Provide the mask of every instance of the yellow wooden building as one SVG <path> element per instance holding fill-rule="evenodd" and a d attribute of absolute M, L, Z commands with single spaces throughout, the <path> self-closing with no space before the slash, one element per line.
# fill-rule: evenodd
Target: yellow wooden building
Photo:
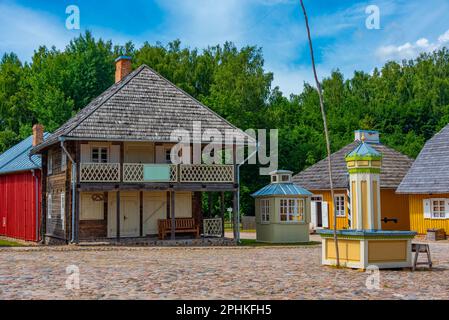
<path fill-rule="evenodd" d="M 397 189 L 397 194 L 402 196 L 407 195 L 409 200 L 410 229 L 424 235 L 428 229 L 444 229 L 447 235 L 449 232 L 449 125 L 448 125 L 428 141 L 419 155 L 411 168 Z"/>
<path fill-rule="evenodd" d="M 333 227 L 333 211 L 335 206 L 337 217 L 337 229 L 349 229 L 351 216 L 349 190 L 349 177 L 345 160 L 345 156 L 359 145 L 363 135 L 367 144 L 383 155 L 380 184 L 381 208 L 381 229 L 386 230 L 410 230 L 409 203 L 407 195 L 395 193 L 397 188 L 413 163 L 413 159 L 380 143 L 379 132 L 375 131 L 356 130 L 354 142 L 348 145 L 331 155 L 333 166 L 335 197 L 333 202 L 331 198 L 327 164 L 327 158 L 322 160 L 294 176 L 293 181 L 313 193 L 311 205 L 311 229 L 329 228 Z"/>

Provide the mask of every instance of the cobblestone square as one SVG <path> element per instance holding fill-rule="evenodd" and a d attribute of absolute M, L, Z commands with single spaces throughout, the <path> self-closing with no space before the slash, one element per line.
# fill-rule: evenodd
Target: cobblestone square
<path fill-rule="evenodd" d="M 414 272 L 407 270 L 388 270 L 380 272 L 380 289 L 368 289 L 365 284 L 369 275 L 361 271 L 320 266 L 321 246 L 292 247 L 168 248 L 104 247 L 41 247 L 0 249 L 0 299 L 449 299 L 449 244 L 445 243 L 430 244 L 434 266 L 431 271 L 423 268 Z M 70 290 L 66 288 L 67 266 L 79 268 L 80 290 Z"/>

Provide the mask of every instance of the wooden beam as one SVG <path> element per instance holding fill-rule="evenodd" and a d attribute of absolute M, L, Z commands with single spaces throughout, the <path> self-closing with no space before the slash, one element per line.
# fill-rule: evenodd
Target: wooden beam
<path fill-rule="evenodd" d="M 174 240 L 175 240 L 175 230 L 176 224 L 175 226 L 176 221 L 175 214 L 175 191 L 172 191 L 171 194 L 171 239 Z"/>
<path fill-rule="evenodd" d="M 212 192 L 208 192 L 208 218 L 212 218 L 212 210 L 213 196 Z"/>
<path fill-rule="evenodd" d="M 238 215 L 237 208 L 237 192 L 234 191 L 233 194 L 233 229 L 234 239 L 237 239 L 238 227 L 239 229 L 237 216 Z"/>
<path fill-rule="evenodd" d="M 80 216 L 80 192 L 79 188 L 80 176 L 80 172 L 81 152 L 81 148 L 80 143 L 78 140 L 75 144 L 75 160 L 77 168 L 76 173 L 76 181 L 75 202 L 75 241 L 78 245 L 79 241 L 79 236 Z"/>
<path fill-rule="evenodd" d="M 120 240 L 120 224 L 121 220 L 120 213 L 120 190 L 117 191 L 116 200 L 116 238 L 119 243 Z"/>
<path fill-rule="evenodd" d="M 221 199 L 220 203 L 221 205 L 221 209 L 222 227 L 222 236 L 224 239 L 225 235 L 225 218 L 224 220 L 225 212 L 225 194 L 222 190 L 221 195 Z"/>
<path fill-rule="evenodd" d="M 139 193 L 140 211 L 139 210 L 140 216 L 140 224 L 139 222 L 140 229 L 140 233 L 139 231 L 140 237 L 143 237 L 143 191 L 140 191 Z"/>
<path fill-rule="evenodd" d="M 41 219 L 40 234 L 40 238 L 43 242 L 45 240 L 47 216 L 47 163 L 48 151 L 46 151 L 42 153 L 41 158 L 41 163 L 42 167 L 41 172 Z"/>

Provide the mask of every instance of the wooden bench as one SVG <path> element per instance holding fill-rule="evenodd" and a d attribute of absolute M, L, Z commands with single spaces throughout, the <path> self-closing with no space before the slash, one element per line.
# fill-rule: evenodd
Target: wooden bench
<path fill-rule="evenodd" d="M 193 233 L 197 239 L 198 237 L 199 239 L 200 233 L 199 225 L 196 224 L 194 218 L 175 218 L 175 234 L 180 233 Z M 160 240 L 164 240 L 165 236 L 171 233 L 172 229 L 172 219 L 158 219 L 158 232 Z"/>

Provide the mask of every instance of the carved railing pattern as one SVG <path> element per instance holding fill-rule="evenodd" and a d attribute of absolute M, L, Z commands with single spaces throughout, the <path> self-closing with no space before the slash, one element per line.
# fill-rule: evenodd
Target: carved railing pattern
<path fill-rule="evenodd" d="M 222 236 L 223 226 L 222 219 L 220 218 L 214 218 L 210 219 L 203 219 L 203 235 L 206 236 L 215 236 L 220 237 Z"/>
<path fill-rule="evenodd" d="M 120 182 L 120 163 L 80 163 L 80 182 Z"/>
<path fill-rule="evenodd" d="M 234 183 L 234 165 L 196 165 L 182 164 L 180 165 L 170 165 L 170 182 L 191 183 Z M 80 182 L 120 182 L 121 167 L 119 163 L 80 163 Z M 145 164 L 124 163 L 123 166 L 123 183 L 144 183 L 144 168 Z"/>
<path fill-rule="evenodd" d="M 180 182 L 189 182 L 212 183 L 234 183 L 234 165 L 187 165 L 181 164 L 179 178 L 180 176 Z"/>

